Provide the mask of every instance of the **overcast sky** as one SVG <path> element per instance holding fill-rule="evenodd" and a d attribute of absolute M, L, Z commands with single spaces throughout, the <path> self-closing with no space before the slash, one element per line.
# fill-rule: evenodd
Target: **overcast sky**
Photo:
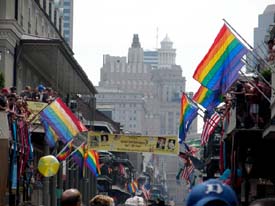
<path fill-rule="evenodd" d="M 75 57 L 86 73 L 93 84 L 97 86 L 100 79 L 100 71 L 104 54 L 109 54 L 113 56 L 127 56 L 129 47 L 131 46 L 133 34 L 138 34 L 142 48 L 145 50 L 160 47 L 160 43 L 167 33 L 173 43 L 173 47 L 177 50 L 176 63 L 182 67 L 183 74 L 187 79 L 186 87 L 188 91 L 196 92 L 200 85 L 192 78 L 192 76 L 197 66 L 207 52 L 214 40 L 224 22 L 222 19 L 226 19 L 231 25 L 249 44 L 253 45 L 253 29 L 258 26 L 258 15 L 263 13 L 267 5 L 274 4 L 274 0 L 192 0 L 190 1 L 182 0 L 82 0 L 74 0 L 74 30 L 73 49 Z"/>

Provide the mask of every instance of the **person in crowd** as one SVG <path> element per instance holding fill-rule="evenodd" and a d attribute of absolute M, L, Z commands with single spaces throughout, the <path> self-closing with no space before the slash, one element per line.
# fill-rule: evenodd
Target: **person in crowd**
<path fill-rule="evenodd" d="M 252 120 L 253 124 L 253 128 L 257 129 L 259 125 L 259 108 L 260 100 L 261 96 L 259 90 L 258 91 L 259 81 L 259 77 L 256 75 L 253 76 L 252 84 L 250 84 L 251 87 L 247 90 L 246 95 L 247 100 L 249 104 L 249 114 Z"/>
<path fill-rule="evenodd" d="M 274 61 L 275 59 L 275 51 L 274 44 L 274 40 L 270 40 L 267 42 L 268 50 L 268 56 L 267 61 Z"/>
<path fill-rule="evenodd" d="M 7 97 L 9 93 L 9 90 L 7 88 L 3 88 L 1 89 L 0 98 L 0 111 L 6 111 L 8 107 L 8 102 Z"/>
<path fill-rule="evenodd" d="M 243 83 L 244 82 L 238 81 L 237 82 L 235 86 L 233 91 L 231 91 L 231 92 L 234 97 L 234 99 L 236 104 L 236 108 L 237 126 L 239 128 L 244 128 L 245 126 L 245 118 L 247 115 L 246 110 L 247 112 L 246 106 L 245 89 Z"/>
<path fill-rule="evenodd" d="M 232 188 L 228 185 L 222 183 L 220 180 L 216 179 L 210 179 L 206 181 L 196 185 L 191 190 L 187 197 L 186 206 L 220 206 L 218 205 L 227 206 L 237 206 L 239 203 L 236 194 Z"/>
<path fill-rule="evenodd" d="M 251 202 L 249 206 L 274 206 L 275 204 L 275 198 L 261 198 L 263 199 L 259 199 L 252 201 L 254 202 Z"/>
<path fill-rule="evenodd" d="M 125 203 L 125 206 L 144 206 L 146 205 L 144 199 L 142 197 L 138 196 L 133 196 L 135 197 L 128 198 Z"/>
<path fill-rule="evenodd" d="M 26 101 L 31 101 L 32 99 L 32 90 L 31 86 L 26 86 L 24 90 L 20 93 L 20 96 Z"/>
<path fill-rule="evenodd" d="M 80 206 L 82 201 L 82 197 L 80 192 L 78 192 L 80 191 L 74 188 L 70 188 L 72 189 L 68 189 L 63 192 L 61 198 L 61 206 Z"/>
<path fill-rule="evenodd" d="M 89 203 L 90 206 L 114 206 L 114 202 L 113 198 L 110 197 L 106 195 L 97 195 L 91 199 Z"/>

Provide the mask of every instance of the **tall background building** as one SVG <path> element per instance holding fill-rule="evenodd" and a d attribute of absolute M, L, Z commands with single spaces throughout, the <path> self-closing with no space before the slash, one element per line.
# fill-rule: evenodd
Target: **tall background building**
<path fill-rule="evenodd" d="M 71 0 L 63 0 L 63 34 L 65 41 L 69 44 L 72 49 L 73 47 L 73 2 L 75 1 Z"/>
<path fill-rule="evenodd" d="M 274 28 L 275 22 L 275 4 L 272 5 L 268 5 L 265 9 L 263 13 L 258 15 L 258 27 L 254 28 L 254 34 L 253 45 L 254 49 L 253 50 L 253 54 L 251 53 L 247 55 L 247 57 L 248 63 L 246 67 L 248 72 L 252 72 L 259 67 L 256 66 L 259 64 L 266 64 L 266 62 L 264 63 L 266 57 L 268 52 L 267 43 L 271 38 L 270 35 L 270 29 Z"/>
<path fill-rule="evenodd" d="M 132 44 L 128 51 L 128 58 L 108 55 L 103 55 L 103 64 L 101 71 L 99 86 L 97 89 L 99 93 L 96 97 L 97 101 L 97 109 L 112 116 L 113 120 L 122 124 L 125 131 L 131 134 L 136 134 L 157 136 L 158 135 L 164 136 L 169 135 L 178 136 L 180 112 L 180 105 L 181 95 L 185 90 L 186 79 L 182 75 L 182 70 L 181 66 L 176 64 L 176 49 L 173 48 L 173 42 L 169 39 L 168 34 L 161 42 L 161 48 L 154 50 L 148 50 L 144 51 L 140 43 L 138 35 L 134 33 Z M 165 181 L 165 187 L 170 196 L 179 204 L 183 202 L 183 197 L 182 193 L 184 185 L 178 185 L 176 182 L 176 176 L 178 169 L 178 157 L 174 156 L 151 156 L 148 154 L 143 154 L 144 159 L 139 157 L 140 161 L 135 161 L 135 167 L 142 169 L 140 166 L 145 159 L 145 166 L 147 162 L 153 163 L 155 177 L 162 176 L 158 179 Z M 197 121 L 195 120 L 188 133 L 197 133 Z M 132 155 L 134 157 L 141 156 L 141 154 Z"/>

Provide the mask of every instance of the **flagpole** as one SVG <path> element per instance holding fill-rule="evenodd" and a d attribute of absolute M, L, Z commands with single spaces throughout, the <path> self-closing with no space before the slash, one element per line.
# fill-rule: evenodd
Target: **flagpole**
<path fill-rule="evenodd" d="M 208 110 L 204 108 L 206 110 L 204 110 L 200 107 L 203 107 L 189 97 L 187 95 L 184 91 L 183 93 L 187 98 L 189 100 L 194 104 L 195 104 L 196 107 L 205 114 L 205 112 Z M 208 119 L 206 119 L 206 123 L 207 121 L 210 125 L 210 126 L 214 127 L 215 126 L 219 124 L 216 124 L 212 119 L 211 121 L 211 117 Z M 203 117 L 200 113 L 197 112 L 198 115 L 204 119 L 204 115 Z M 213 123 L 216 125 L 211 124 Z"/>
<path fill-rule="evenodd" d="M 81 145 L 76 148 L 67 158 L 66 156 L 66 159 L 72 156 L 81 146 L 85 144 L 85 140 Z"/>
<path fill-rule="evenodd" d="M 240 34 L 224 19 L 222 20 L 238 35 L 242 40 L 244 42 L 248 45 L 246 46 L 250 46 L 248 47 L 252 50 L 254 50 L 254 49 Z M 255 53 L 254 55 L 253 51 L 251 51 L 251 53 L 255 58 L 258 58 L 260 58 L 268 67 L 269 68 L 273 71 L 274 71 L 271 65 L 264 59 L 258 54 L 256 54 L 256 57 L 255 57 Z M 260 60 L 258 59 L 257 59 L 258 61 Z"/>
<path fill-rule="evenodd" d="M 59 156 L 66 148 L 69 144 L 73 142 L 73 138 L 72 140 L 68 142 L 56 156 Z"/>
<path fill-rule="evenodd" d="M 60 97 L 56 97 L 52 102 L 46 104 L 48 105 L 43 108 L 36 114 L 34 116 L 31 120 L 28 121 L 30 124 L 40 113 L 50 105 L 58 98 Z M 44 101 L 44 103 L 45 103 L 45 102 Z"/>
<path fill-rule="evenodd" d="M 243 74 L 245 77 L 249 82 L 249 83 L 253 84 L 251 85 L 253 86 L 263 95 L 266 100 L 268 100 L 268 101 L 271 105 L 271 100 L 265 95 L 257 85 L 252 82 L 249 81 L 248 77 L 246 77 L 244 73 L 241 71 L 240 70 L 241 74 Z"/>
<path fill-rule="evenodd" d="M 206 110 L 207 109 L 203 108 L 206 109 L 204 110 L 200 107 L 204 107 L 202 106 L 200 105 L 192 99 L 184 92 L 183 93 L 187 98 L 187 99 L 193 103 L 198 109 L 204 113 L 205 113 Z"/>
<path fill-rule="evenodd" d="M 226 25 L 230 27 L 230 30 L 231 28 L 234 32 L 235 33 L 241 38 L 243 42 L 245 42 L 250 49 L 253 50 L 253 47 L 238 33 L 225 19 L 221 19 L 226 23 Z"/>

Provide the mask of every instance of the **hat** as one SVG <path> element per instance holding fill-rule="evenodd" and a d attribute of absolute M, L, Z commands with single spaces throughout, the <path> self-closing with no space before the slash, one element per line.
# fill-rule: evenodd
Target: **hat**
<path fill-rule="evenodd" d="M 143 198 L 138 196 L 133 196 L 135 197 L 128 198 L 125 203 L 126 206 L 145 206 L 145 203 Z"/>
<path fill-rule="evenodd" d="M 210 202 L 211 201 L 220 201 L 224 202 L 224 205 L 233 206 L 237 206 L 238 204 L 238 200 L 236 195 L 234 191 L 230 186 L 223 184 L 220 180 L 214 179 L 210 179 L 206 181 L 193 187 L 187 198 L 187 206 L 203 206 Z"/>
<path fill-rule="evenodd" d="M 41 83 L 39 86 L 38 84 L 38 91 L 40 92 L 46 89 L 45 88 Z"/>
<path fill-rule="evenodd" d="M 1 93 L 9 93 L 9 89 L 7 88 L 2 88 Z"/>
<path fill-rule="evenodd" d="M 260 77 L 256 74 L 253 74 L 252 78 L 257 79 Z"/>

